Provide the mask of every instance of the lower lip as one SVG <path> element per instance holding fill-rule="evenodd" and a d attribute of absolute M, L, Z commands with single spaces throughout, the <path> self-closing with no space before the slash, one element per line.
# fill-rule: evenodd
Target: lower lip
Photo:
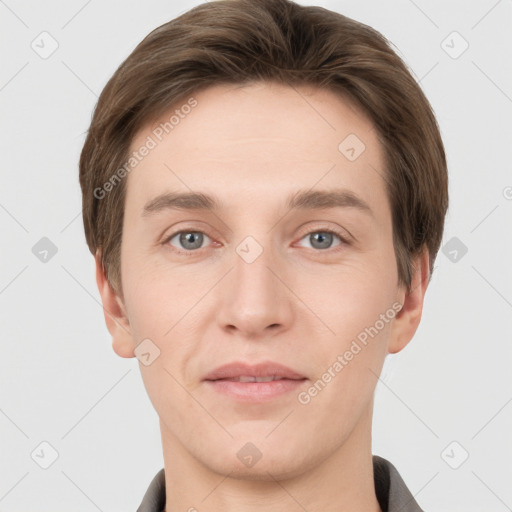
<path fill-rule="evenodd" d="M 295 391 L 302 386 L 306 379 L 297 380 L 287 379 L 282 379 L 278 380 L 265 382 L 239 382 L 226 380 L 204 381 L 216 391 L 233 398 L 243 401 L 248 401 L 259 402 L 273 399 L 290 392 Z"/>

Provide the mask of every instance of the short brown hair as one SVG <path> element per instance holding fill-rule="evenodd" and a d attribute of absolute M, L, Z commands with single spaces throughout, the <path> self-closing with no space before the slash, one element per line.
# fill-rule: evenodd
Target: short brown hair
<path fill-rule="evenodd" d="M 151 31 L 114 73 L 99 97 L 80 159 L 79 167 L 83 201 L 83 219 L 87 243 L 93 255 L 99 249 L 107 278 L 114 289 L 122 293 L 120 273 L 120 251 L 124 210 L 125 186 L 124 179 L 100 199 L 96 193 L 125 163 L 133 136 L 148 122 L 191 94 L 217 84 L 248 84 L 255 81 L 273 81 L 290 85 L 310 85 L 329 89 L 353 101 L 374 123 L 385 154 L 386 188 L 392 212 L 393 236 L 399 283 L 411 288 L 411 258 L 427 247 L 430 258 L 430 275 L 441 242 L 448 203 L 448 180 L 445 153 L 438 125 L 428 100 L 404 63 L 384 36 L 370 27 L 340 14 L 320 7 L 299 5 L 289 0 L 218 0 L 200 5 Z"/>

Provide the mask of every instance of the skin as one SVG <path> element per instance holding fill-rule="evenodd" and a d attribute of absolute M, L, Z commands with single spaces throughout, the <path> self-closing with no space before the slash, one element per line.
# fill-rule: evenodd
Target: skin
<path fill-rule="evenodd" d="M 324 89 L 258 83 L 247 86 L 214 86 L 194 95 L 199 104 L 128 174 L 121 256 L 122 296 L 115 293 L 107 281 L 97 253 L 97 281 L 114 350 L 120 357 L 135 357 L 134 348 L 148 337 L 161 352 L 151 365 L 139 364 L 146 389 L 160 419 L 166 479 L 167 512 L 188 510 L 211 511 L 380 511 L 374 490 L 371 444 L 371 431 L 374 391 L 386 354 L 401 351 L 412 338 L 420 321 L 428 277 L 428 253 L 424 250 L 416 259 L 411 292 L 399 285 L 392 236 L 391 210 L 385 189 L 384 153 L 371 121 L 342 97 Z M 308 404 L 300 404 L 294 391 L 265 403 L 240 403 L 210 389 L 202 380 L 206 373 L 229 361 L 278 361 L 307 377 L 300 390 L 308 390 L 349 347 L 358 334 L 372 324 L 397 301 L 403 308 Z M 348 189 L 369 204 L 373 215 L 352 207 L 299 211 L 285 209 L 285 199 L 298 189 L 317 190 Z M 163 210 L 143 217 L 143 205 L 165 191 L 199 191 L 217 196 L 224 206 L 218 211 Z M 355 134 L 367 147 L 352 163 L 337 148 L 349 134 Z M 235 249 L 249 235 L 264 249 L 257 259 L 249 265 Z M 190 249 L 169 236 L 182 230 L 205 233 L 201 249 Z M 263 454 L 255 466 L 247 467 L 236 457 L 239 450 L 249 441 Z M 347 244 L 334 234 L 330 248 L 318 248 L 310 235 L 338 228 L 347 238 Z M 176 106 L 158 120 L 142 128 L 132 142 L 132 150 L 140 147 L 158 124 L 167 120 Z"/>

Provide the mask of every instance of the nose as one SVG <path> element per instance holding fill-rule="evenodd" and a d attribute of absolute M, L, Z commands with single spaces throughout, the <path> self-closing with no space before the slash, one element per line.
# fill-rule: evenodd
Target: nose
<path fill-rule="evenodd" d="M 223 281 L 219 294 L 219 307 L 217 318 L 221 328 L 226 331 L 254 339 L 268 337 L 289 328 L 291 324 L 293 313 L 293 296 L 286 284 L 288 277 L 283 264 L 269 247 L 261 245 L 251 239 L 246 245 L 242 243 L 233 259 L 233 269 Z"/>

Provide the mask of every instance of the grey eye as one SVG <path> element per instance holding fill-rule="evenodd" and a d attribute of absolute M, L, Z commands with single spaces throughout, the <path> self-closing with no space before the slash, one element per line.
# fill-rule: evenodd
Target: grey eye
<path fill-rule="evenodd" d="M 209 237 L 200 232 L 192 231 L 182 231 L 173 236 L 169 241 L 170 244 L 179 249 L 184 249 L 190 251 L 196 250 L 201 248 L 205 239 Z M 176 239 L 178 239 L 179 246 L 177 246 L 171 242 Z"/>
<path fill-rule="evenodd" d="M 333 232 L 327 231 L 314 231 L 305 236 L 302 240 L 307 240 L 312 248 L 321 250 L 330 249 L 333 245 L 333 241 L 337 238 L 342 241 L 338 235 Z M 335 245 L 340 245 L 339 243 Z"/>

